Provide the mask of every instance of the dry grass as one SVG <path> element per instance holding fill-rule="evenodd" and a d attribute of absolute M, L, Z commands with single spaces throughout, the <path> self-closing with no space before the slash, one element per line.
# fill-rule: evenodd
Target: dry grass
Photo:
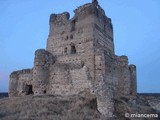
<path fill-rule="evenodd" d="M 69 96 L 65 97 L 57 96 L 35 96 L 37 97 L 30 96 L 26 96 L 28 97 L 13 98 L 1 99 L 0 102 L 0 119 L 3 120 L 94 120 L 103 119 L 100 114 L 97 110 L 96 99 L 94 96 L 87 97 L 81 96 Z"/>
<path fill-rule="evenodd" d="M 120 120 L 159 120 L 159 118 L 134 118 L 130 119 L 132 118 L 129 119 L 125 118 L 125 113 L 134 114 L 138 113 L 139 114 L 157 114 L 158 112 L 152 108 L 150 106 L 147 101 L 143 99 L 139 99 L 138 97 L 132 96 L 122 96 L 118 98 L 115 98 L 115 112 L 117 116 L 118 116 Z"/>
<path fill-rule="evenodd" d="M 116 118 L 106 118 L 100 114 L 97 110 L 97 108 L 96 97 L 89 94 L 80 94 L 82 95 L 68 96 L 31 96 L 15 98 L 8 98 L 0 99 L 0 120 L 135 120 L 133 119 L 125 118 L 124 115 L 126 113 L 155 113 L 155 111 L 148 105 L 146 101 L 136 98 L 138 97 L 128 96 L 122 96 L 118 98 L 115 98 L 115 112 Z M 143 118 L 140 119 L 143 120 Z"/>

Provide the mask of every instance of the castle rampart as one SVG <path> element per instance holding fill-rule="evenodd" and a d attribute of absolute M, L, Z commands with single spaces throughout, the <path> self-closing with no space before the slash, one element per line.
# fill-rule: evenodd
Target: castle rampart
<path fill-rule="evenodd" d="M 70 19 L 70 16 L 68 12 L 65 12 L 61 14 L 51 14 L 49 22 L 50 26 L 49 35 L 47 41 L 47 45 L 46 49 L 40 49 L 35 52 L 34 64 L 33 69 L 19 71 L 11 73 L 10 79 L 9 96 L 37 95 L 42 95 L 46 94 L 53 95 L 72 95 L 79 94 L 82 92 L 89 92 L 97 97 L 97 107 L 101 114 L 108 116 L 114 113 L 114 104 L 113 97 L 123 95 L 136 95 L 137 91 L 136 82 L 136 67 L 133 65 L 128 65 L 128 60 L 127 56 L 119 56 L 115 55 L 114 48 L 113 28 L 112 24 L 111 19 L 106 16 L 104 10 L 99 6 L 97 1 L 95 0 L 91 3 L 89 3 L 79 7 L 74 11 L 75 13 L 74 17 Z"/>
<path fill-rule="evenodd" d="M 33 71 L 32 69 L 24 69 L 22 70 L 13 72 L 13 74 L 12 72 L 10 76 L 9 91 L 9 96 L 20 96 L 27 95 L 28 93 L 27 86 L 32 85 L 33 77 L 32 75 Z"/>

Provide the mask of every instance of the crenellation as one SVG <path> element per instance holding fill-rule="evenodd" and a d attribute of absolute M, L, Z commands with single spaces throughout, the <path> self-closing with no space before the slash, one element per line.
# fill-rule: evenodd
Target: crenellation
<path fill-rule="evenodd" d="M 15 71 L 11 73 L 10 76 L 11 77 L 17 77 L 19 73 L 19 71 Z"/>
<path fill-rule="evenodd" d="M 65 12 L 61 14 L 51 14 L 50 17 L 50 23 L 52 23 L 57 26 L 59 26 L 67 24 L 70 17 L 70 14 L 67 12 Z"/>
<path fill-rule="evenodd" d="M 124 56 L 119 56 L 115 59 L 117 59 L 117 65 L 119 66 L 128 67 L 128 57 L 123 55 Z"/>
<path fill-rule="evenodd" d="M 93 4 L 89 3 L 88 3 L 84 5 L 79 7 L 78 8 L 74 10 L 74 12 L 78 17 L 80 13 L 82 13 L 87 9 L 93 6 Z"/>

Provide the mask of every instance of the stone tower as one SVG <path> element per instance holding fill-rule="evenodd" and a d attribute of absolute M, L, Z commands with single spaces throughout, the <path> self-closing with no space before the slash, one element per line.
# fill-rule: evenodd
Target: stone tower
<path fill-rule="evenodd" d="M 34 67 L 30 69 L 18 71 L 13 72 L 10 76 L 9 96 L 20 96 L 32 94 L 35 95 L 42 95 L 46 94 L 57 95 L 72 95 L 79 94 L 82 92 L 89 92 L 90 94 L 94 94 L 97 98 L 97 108 L 101 114 L 108 116 L 112 115 L 114 110 L 114 102 L 113 100 L 114 96 L 127 95 L 136 95 L 137 91 L 136 84 L 136 65 L 128 65 L 128 60 L 127 56 L 119 56 L 115 55 L 114 49 L 113 28 L 112 24 L 111 19 L 106 16 L 104 11 L 99 4 L 97 0 L 92 0 L 92 2 L 79 7 L 74 11 L 75 15 L 72 19 L 67 11 L 61 14 L 51 14 L 49 23 L 50 25 L 49 35 L 47 41 L 47 46 L 46 50 L 40 49 L 35 52 Z"/>

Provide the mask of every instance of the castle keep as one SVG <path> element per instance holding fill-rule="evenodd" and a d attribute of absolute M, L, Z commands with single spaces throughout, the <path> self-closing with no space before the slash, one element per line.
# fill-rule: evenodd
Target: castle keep
<path fill-rule="evenodd" d="M 46 49 L 39 49 L 35 52 L 34 65 L 32 69 L 26 69 L 18 71 L 14 71 L 10 76 L 9 91 L 9 96 L 12 97 L 16 96 L 37 95 L 72 95 L 79 94 L 83 92 L 88 92 L 95 95 L 97 99 L 97 106 L 100 113 L 104 115 L 108 116 L 113 113 L 114 109 L 114 104 L 113 97 L 121 95 L 136 95 L 137 91 L 136 78 L 136 65 L 128 65 L 128 60 L 127 56 L 119 56 L 115 55 L 114 47 L 113 28 L 112 24 L 111 19 L 106 16 L 104 11 L 99 4 L 97 0 L 93 0 L 92 2 L 79 7 L 74 11 L 75 15 L 72 19 L 67 11 L 61 14 L 51 14 L 49 23 L 50 25 L 49 35 L 47 41 L 47 45 Z"/>

